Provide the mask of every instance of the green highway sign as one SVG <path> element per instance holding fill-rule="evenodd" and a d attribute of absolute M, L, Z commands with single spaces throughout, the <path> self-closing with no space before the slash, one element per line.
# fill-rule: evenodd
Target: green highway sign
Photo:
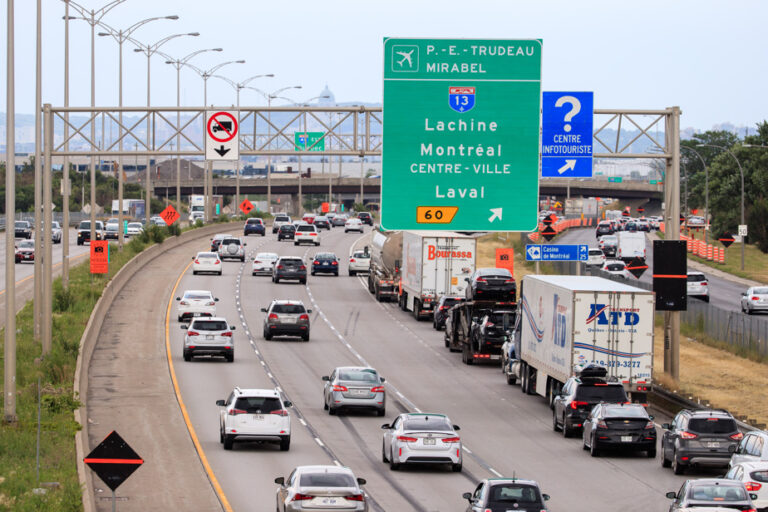
<path fill-rule="evenodd" d="M 608 182 L 621 183 L 623 179 L 622 177 L 609 177 L 608 180 Z"/>
<path fill-rule="evenodd" d="M 384 122 L 383 131 L 381 225 L 386 230 L 530 231 L 537 228 L 540 157 L 541 62 L 542 40 L 402 39 L 389 38 L 384 40 Z"/>
<path fill-rule="evenodd" d="M 658 180 L 650 180 L 650 184 L 658 184 Z"/>
<path fill-rule="evenodd" d="M 295 151 L 325 151 L 325 138 L 323 138 L 324 132 L 294 132 L 294 137 Z"/>

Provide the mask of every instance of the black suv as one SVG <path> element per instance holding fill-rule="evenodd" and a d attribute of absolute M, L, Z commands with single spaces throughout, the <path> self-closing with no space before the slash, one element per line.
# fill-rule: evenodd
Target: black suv
<path fill-rule="evenodd" d="M 512 337 L 516 311 L 508 309 L 502 310 L 488 310 L 480 317 L 478 321 L 473 323 L 470 329 L 470 335 L 472 339 L 473 345 L 483 352 L 500 353 L 502 347 L 508 336 Z"/>
<path fill-rule="evenodd" d="M 610 222 L 606 221 L 601 221 L 598 225 L 596 229 L 596 239 L 603 235 L 610 235 L 614 233 L 614 230 Z"/>
<path fill-rule="evenodd" d="M 293 240 L 295 236 L 296 228 L 293 224 L 283 224 L 278 229 L 278 241 L 285 239 Z"/>
<path fill-rule="evenodd" d="M 305 284 L 307 279 L 307 269 L 305 263 L 301 258 L 296 256 L 290 257 L 287 256 L 278 258 L 273 267 L 272 281 L 278 284 L 281 279 L 298 280 L 300 283 Z"/>
<path fill-rule="evenodd" d="M 366 224 L 370 226 L 373 226 L 373 219 L 369 212 L 361 212 L 357 214 L 357 218 L 364 224 Z"/>
<path fill-rule="evenodd" d="M 690 466 L 727 467 L 731 457 L 743 435 L 739 430 L 735 420 L 730 413 L 721 409 L 712 409 L 694 410 L 684 409 L 677 414 L 671 424 L 663 424 L 664 431 L 661 441 L 661 462 L 663 467 L 672 467 L 675 474 L 682 474 Z"/>
<path fill-rule="evenodd" d="M 32 228 L 30 222 L 26 221 L 15 221 L 15 238 L 20 238 L 31 239 L 32 233 Z"/>
<path fill-rule="evenodd" d="M 569 378 L 563 386 L 559 394 L 553 397 L 552 409 L 553 413 L 553 430 L 558 431 L 562 430 L 564 437 L 568 437 L 577 429 L 581 428 L 593 407 L 599 403 L 624 403 L 630 402 L 621 383 L 606 380 L 607 371 L 603 366 L 589 365 L 580 372 L 579 376 Z"/>

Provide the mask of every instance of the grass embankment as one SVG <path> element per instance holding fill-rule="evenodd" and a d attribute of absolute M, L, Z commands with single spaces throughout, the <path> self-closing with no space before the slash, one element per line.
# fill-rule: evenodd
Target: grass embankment
<path fill-rule="evenodd" d="M 706 260 L 689 253 L 689 258 L 693 260 L 704 264 L 711 267 L 736 276 L 764 283 L 768 283 L 768 254 L 762 252 L 754 245 L 748 243 L 745 247 L 745 263 L 743 272 L 741 269 L 741 244 L 733 244 L 725 250 L 725 264 L 720 264 Z M 703 230 L 690 230 L 688 235 L 699 240 L 703 240 Z M 719 242 L 710 234 L 708 238 L 709 243 L 717 246 L 721 246 Z"/>
<path fill-rule="evenodd" d="M 63 289 L 60 277 L 55 280 L 53 287 L 52 350 L 45 358 L 41 358 L 41 344 L 33 338 L 33 305 L 30 300 L 17 316 L 17 351 L 16 374 L 18 423 L 0 425 L 0 510 L 17 512 L 36 511 L 82 511 L 81 491 L 77 475 L 74 436 L 81 426 L 74 421 L 73 411 L 79 407 L 79 397 L 73 396 L 73 384 L 80 339 L 93 309 L 106 283 L 124 264 L 151 244 L 160 242 L 172 233 L 178 234 L 178 227 L 166 228 L 151 227 L 141 236 L 136 237 L 119 249 L 111 245 L 109 274 L 102 276 L 91 276 L 88 262 L 72 267 L 68 289 Z M 38 378 L 41 385 L 40 481 L 36 475 L 37 394 Z M 58 487 L 48 487 L 46 494 L 36 494 L 32 490 L 41 486 L 40 482 L 58 482 Z M 4 331 L 0 335 L 0 345 L 4 345 Z"/>

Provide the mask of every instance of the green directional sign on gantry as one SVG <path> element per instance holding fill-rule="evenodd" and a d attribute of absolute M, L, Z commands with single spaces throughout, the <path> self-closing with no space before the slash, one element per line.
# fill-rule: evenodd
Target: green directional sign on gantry
<path fill-rule="evenodd" d="M 542 40 L 404 39 L 387 38 L 384 42 L 384 84 L 381 224 L 383 228 L 395 230 L 534 231 L 537 223 L 538 197 Z"/>

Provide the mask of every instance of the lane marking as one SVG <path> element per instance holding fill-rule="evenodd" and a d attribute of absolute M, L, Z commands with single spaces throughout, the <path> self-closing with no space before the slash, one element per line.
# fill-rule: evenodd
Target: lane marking
<path fill-rule="evenodd" d="M 173 363 L 170 344 L 169 329 L 171 310 L 173 303 L 173 298 L 180 283 L 186 272 L 192 264 L 191 260 L 178 277 L 175 283 L 169 299 L 166 313 L 165 326 L 165 339 L 167 359 L 170 373 L 175 395 L 183 416 L 184 420 L 193 443 L 206 473 L 222 506 L 226 512 L 234 512 L 210 465 L 192 424 L 181 394 Z"/>

